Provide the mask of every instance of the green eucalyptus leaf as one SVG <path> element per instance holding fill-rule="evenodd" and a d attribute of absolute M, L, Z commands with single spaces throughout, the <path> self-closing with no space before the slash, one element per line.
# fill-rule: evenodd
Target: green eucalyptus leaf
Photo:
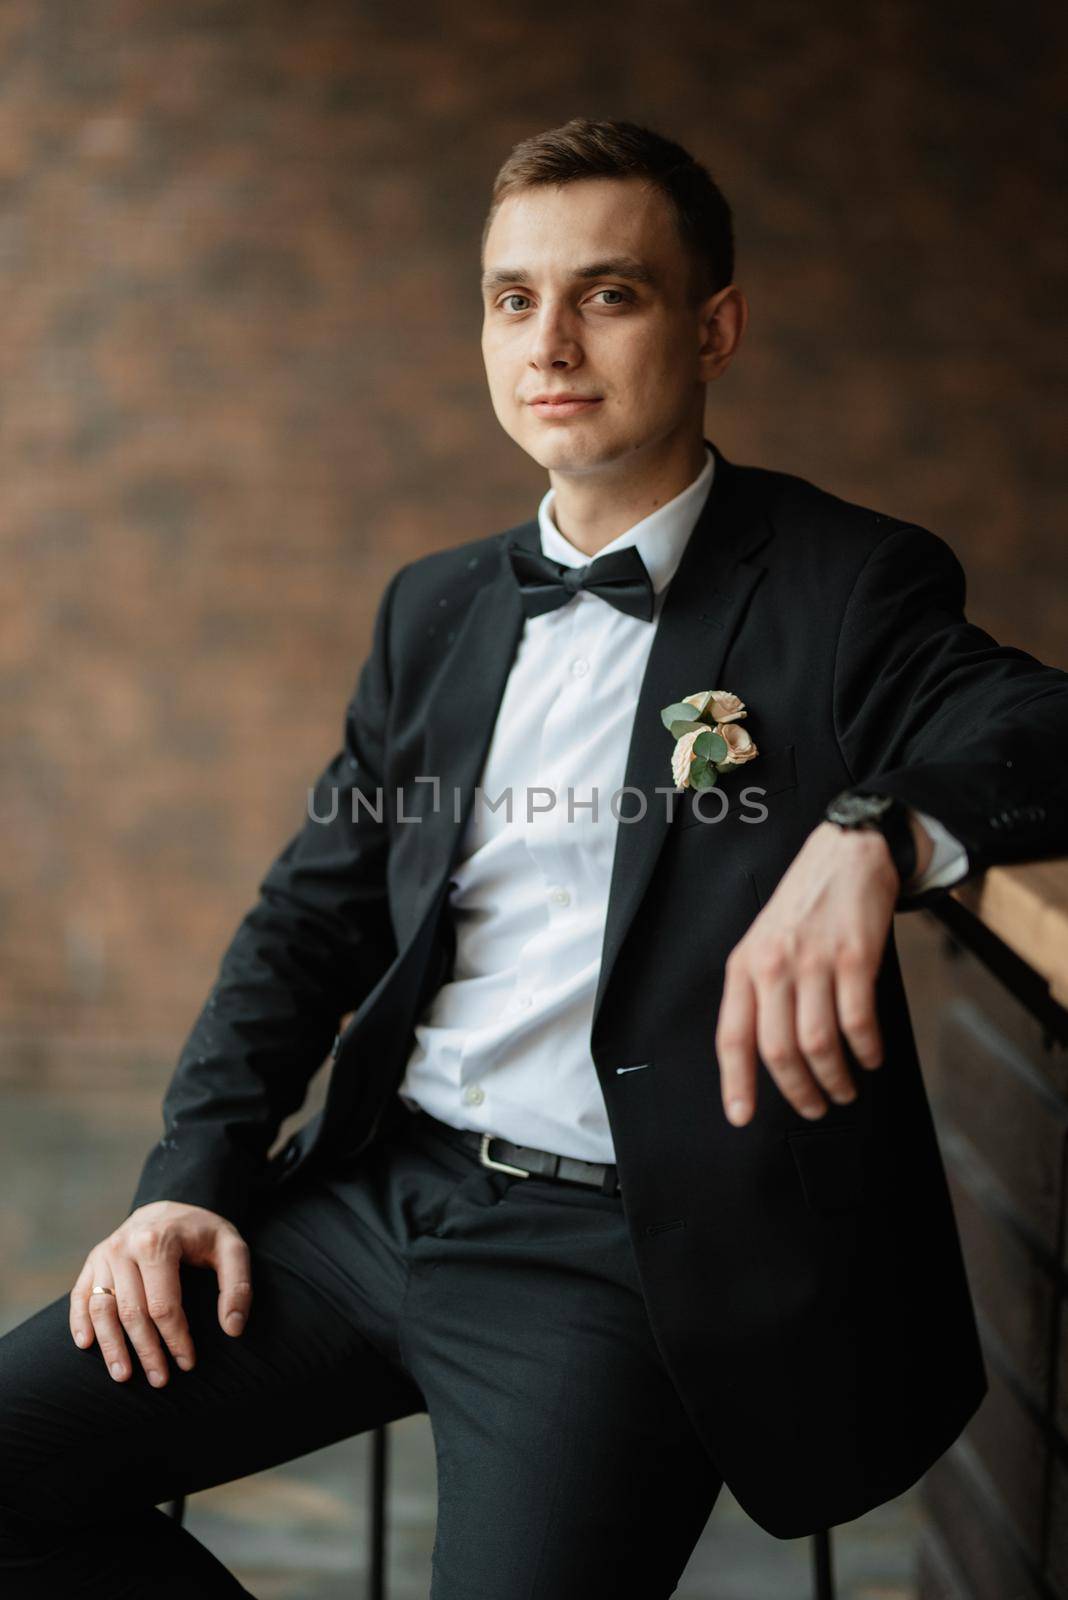
<path fill-rule="evenodd" d="M 697 714 L 692 706 L 684 702 L 676 702 L 662 709 L 661 714 L 662 722 L 666 728 L 671 729 L 673 723 L 684 720 L 690 722 L 697 719 Z"/>
<path fill-rule="evenodd" d="M 693 789 L 701 791 L 713 787 L 717 781 L 717 775 L 715 769 L 706 761 L 695 759 L 690 769 L 690 785 Z"/>
<path fill-rule="evenodd" d="M 728 753 L 727 743 L 721 734 L 714 730 L 708 729 L 695 740 L 694 747 L 695 755 L 716 763 L 721 762 Z"/>
<path fill-rule="evenodd" d="M 679 720 L 672 723 L 670 729 L 672 735 L 676 740 L 684 735 L 685 733 L 705 728 L 705 724 L 691 719 L 686 721 Z"/>

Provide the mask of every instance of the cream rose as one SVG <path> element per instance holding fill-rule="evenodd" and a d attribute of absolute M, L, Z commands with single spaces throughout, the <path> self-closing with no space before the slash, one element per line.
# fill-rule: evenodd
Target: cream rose
<path fill-rule="evenodd" d="M 694 758 L 693 746 L 695 741 L 707 729 L 699 728 L 685 733 L 676 742 L 672 756 L 672 775 L 677 788 L 682 789 L 689 786 L 689 770 Z"/>
<path fill-rule="evenodd" d="M 716 729 L 728 744 L 728 753 L 723 764 L 732 765 L 745 764 L 759 754 L 757 747 L 747 731 L 733 722 L 722 724 Z"/>
<path fill-rule="evenodd" d="M 699 715 L 709 716 L 718 724 L 733 722 L 746 715 L 744 703 L 738 696 L 723 690 L 702 691 L 683 697 L 683 703 L 693 706 Z"/>

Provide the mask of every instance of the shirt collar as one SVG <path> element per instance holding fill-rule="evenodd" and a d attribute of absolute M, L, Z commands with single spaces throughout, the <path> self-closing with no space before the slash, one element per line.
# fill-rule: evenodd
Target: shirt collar
<path fill-rule="evenodd" d="M 697 478 L 674 498 L 622 533 L 598 551 L 598 556 L 635 545 L 651 579 L 654 592 L 659 595 L 673 576 L 711 487 L 715 463 L 714 455 L 706 444 L 706 463 Z M 552 514 L 555 491 L 550 487 L 539 504 L 538 511 L 542 555 L 564 565 L 573 566 L 587 565 L 592 558 L 575 547 L 556 527 Z"/>

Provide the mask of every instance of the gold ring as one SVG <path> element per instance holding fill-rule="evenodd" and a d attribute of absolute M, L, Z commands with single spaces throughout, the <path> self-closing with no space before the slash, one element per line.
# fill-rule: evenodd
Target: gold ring
<path fill-rule="evenodd" d="M 90 1292 L 90 1296 L 94 1294 L 108 1294 L 114 1296 L 115 1292 L 113 1288 L 98 1284 L 94 1284 Z"/>

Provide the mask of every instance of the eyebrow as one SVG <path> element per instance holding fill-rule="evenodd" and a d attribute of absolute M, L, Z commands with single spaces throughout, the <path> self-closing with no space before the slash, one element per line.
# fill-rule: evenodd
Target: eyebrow
<path fill-rule="evenodd" d="M 641 262 L 628 256 L 616 256 L 602 259 L 578 268 L 570 275 L 572 281 L 585 281 L 607 276 L 618 277 L 653 287 L 658 281 L 649 268 Z M 526 268 L 499 267 L 485 272 L 480 280 L 483 292 L 531 279 L 532 275 Z"/>

